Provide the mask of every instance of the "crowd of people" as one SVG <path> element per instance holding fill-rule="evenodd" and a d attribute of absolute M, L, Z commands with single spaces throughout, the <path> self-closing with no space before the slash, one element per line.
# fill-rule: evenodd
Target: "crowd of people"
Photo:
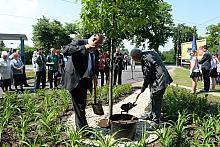
<path fill-rule="evenodd" d="M 50 48 L 50 54 L 46 56 L 42 48 L 38 48 L 37 50 L 33 52 L 32 60 L 33 70 L 34 68 L 35 77 L 34 88 L 37 89 L 41 88 L 44 89 L 48 80 L 49 84 L 49 88 L 54 88 L 58 87 L 62 85 L 62 75 L 64 72 L 65 65 L 69 57 L 64 55 L 61 51 L 54 48 Z M 21 58 L 19 50 L 14 50 L 10 48 L 8 51 L 3 51 L 1 54 L 0 64 L 1 84 L 3 91 L 13 90 L 11 87 L 13 83 L 16 91 L 23 91 L 24 86 L 31 87 L 27 84 L 27 80 L 25 72 L 25 66 Z M 109 51 L 105 52 L 100 49 L 96 51 L 97 59 L 97 68 L 96 72 L 97 78 L 100 74 L 100 85 L 104 87 L 104 84 L 108 84 L 109 79 L 110 65 L 110 56 Z M 120 49 L 116 49 L 116 52 L 114 53 L 113 62 L 114 85 L 118 84 L 122 84 L 122 70 L 127 69 L 128 61 L 128 55 L 120 53 Z"/>
<path fill-rule="evenodd" d="M 218 54 L 213 54 L 211 55 L 206 45 L 204 45 L 203 48 L 204 53 L 203 57 L 199 60 L 197 56 L 197 51 L 195 50 L 191 52 L 192 60 L 191 58 L 190 71 L 190 76 L 192 79 L 192 93 L 196 93 L 197 91 L 197 84 L 199 80 L 203 81 L 204 87 L 200 92 L 203 92 L 216 91 L 216 85 L 219 81 L 216 80 L 219 78 L 220 70 L 220 64 L 218 56 Z"/>
<path fill-rule="evenodd" d="M 11 85 L 14 84 L 16 92 L 17 90 L 18 92 L 18 86 L 20 87 L 19 91 L 23 91 L 23 86 L 29 87 L 29 85 L 28 85 L 25 71 L 25 67 L 21 58 L 20 51 L 18 50 L 13 50 L 9 49 L 8 51 L 2 51 L 0 61 L 0 67 L 1 81 L 0 83 L 3 91 L 5 91 L 12 90 Z"/>

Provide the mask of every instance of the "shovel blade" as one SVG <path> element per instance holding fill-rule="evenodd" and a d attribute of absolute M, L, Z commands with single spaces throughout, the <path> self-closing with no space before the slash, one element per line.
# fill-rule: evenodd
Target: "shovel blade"
<path fill-rule="evenodd" d="M 95 103 L 97 104 L 92 104 L 93 112 L 97 115 L 104 115 L 104 111 L 101 103 Z"/>

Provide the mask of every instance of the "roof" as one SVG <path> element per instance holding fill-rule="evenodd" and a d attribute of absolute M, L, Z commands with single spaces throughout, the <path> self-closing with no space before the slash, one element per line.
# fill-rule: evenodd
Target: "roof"
<path fill-rule="evenodd" d="M 0 33 L 0 40 L 20 40 L 22 38 L 24 40 L 28 40 L 26 35 L 24 34 L 6 34 Z"/>

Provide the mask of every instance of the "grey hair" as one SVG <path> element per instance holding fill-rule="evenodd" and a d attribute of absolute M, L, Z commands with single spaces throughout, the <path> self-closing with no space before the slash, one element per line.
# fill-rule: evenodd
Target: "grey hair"
<path fill-rule="evenodd" d="M 130 57 L 131 56 L 137 55 L 135 54 L 141 55 L 142 51 L 139 49 L 132 49 L 130 53 Z"/>
<path fill-rule="evenodd" d="M 105 37 L 101 34 L 97 33 L 98 34 L 94 34 L 93 37 L 97 38 L 97 35 L 101 44 L 104 42 Z"/>
<path fill-rule="evenodd" d="M 4 55 L 5 57 L 5 55 L 8 56 L 8 55 L 7 51 L 2 51 L 1 55 L 2 59 Z"/>

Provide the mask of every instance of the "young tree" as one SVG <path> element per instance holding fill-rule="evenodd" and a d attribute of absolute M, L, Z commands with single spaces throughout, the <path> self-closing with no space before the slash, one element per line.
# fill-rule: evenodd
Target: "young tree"
<path fill-rule="evenodd" d="M 111 51 L 111 59 L 113 56 L 113 44 L 118 40 L 131 39 L 135 33 L 136 30 L 148 21 L 148 19 L 154 17 L 154 11 L 158 9 L 158 4 L 160 0 L 138 0 L 140 1 L 132 0 L 125 0 L 127 1 L 121 0 L 82 0 L 82 10 L 81 14 L 82 26 L 85 34 L 99 33 L 103 33 L 109 40 L 108 46 Z M 110 107 L 109 111 L 109 115 L 112 116 L 112 65 L 109 70 L 111 70 L 110 75 L 109 106 Z"/>

